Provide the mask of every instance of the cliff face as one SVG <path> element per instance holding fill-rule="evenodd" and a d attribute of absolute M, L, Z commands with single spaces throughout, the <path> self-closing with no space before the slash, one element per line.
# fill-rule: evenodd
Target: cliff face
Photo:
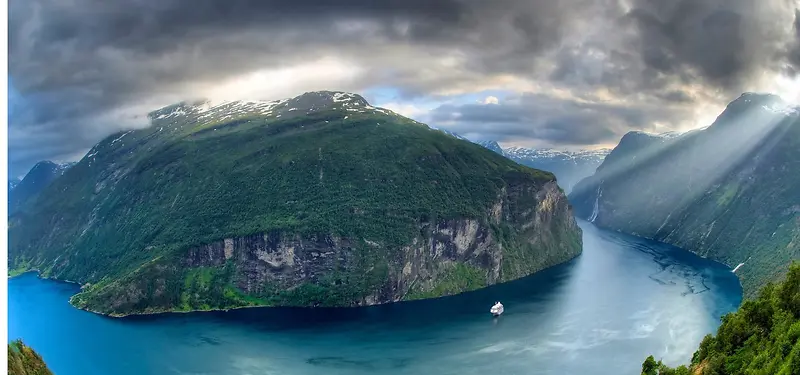
<path fill-rule="evenodd" d="M 152 127 L 109 136 L 93 148 L 85 157 L 9 218 L 9 268 L 15 272 L 38 268 L 44 276 L 83 283 L 83 291 L 72 299 L 75 305 L 97 312 L 119 314 L 177 310 L 183 311 L 269 305 L 320 306 L 351 306 L 447 295 L 517 278 L 571 258 L 580 252 L 580 232 L 571 215 L 571 209 L 552 174 L 525 167 L 470 142 L 457 139 L 384 109 L 372 107 L 358 95 L 335 92 L 317 92 L 275 102 L 239 102 L 213 106 L 183 103 L 151 113 Z"/>
<path fill-rule="evenodd" d="M 482 218 L 423 221 L 417 222 L 418 234 L 405 246 L 394 247 L 368 239 L 342 237 L 333 234 L 301 235 L 278 231 L 224 239 L 191 248 L 173 261 L 149 264 L 132 277 L 92 293 L 82 293 L 72 299 L 77 306 L 112 315 L 179 310 L 196 310 L 253 306 L 360 306 L 451 295 L 526 276 L 543 269 L 569 260 L 580 254 L 582 246 L 580 232 L 565 196 L 554 181 L 541 186 L 529 185 L 509 186 Z"/>
<path fill-rule="evenodd" d="M 709 128 L 674 137 L 662 137 L 636 133 L 626 135 L 593 176 L 582 181 L 570 195 L 578 216 L 589 220 L 600 226 L 670 243 L 733 267 L 745 263 L 737 272 L 741 279 L 746 295 L 751 297 L 764 283 L 780 278 L 792 260 L 800 258 L 800 189 L 796 189 L 800 181 L 800 124 L 796 110 L 783 104 L 778 98 L 766 95 L 745 94 L 730 105 Z"/>

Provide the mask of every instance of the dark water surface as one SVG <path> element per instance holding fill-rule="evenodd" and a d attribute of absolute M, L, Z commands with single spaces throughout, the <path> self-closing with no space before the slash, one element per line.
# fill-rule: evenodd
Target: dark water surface
<path fill-rule="evenodd" d="M 261 308 L 222 312 L 177 314 L 119 319 L 107 318 L 71 308 L 67 299 L 79 289 L 74 285 L 44 280 L 28 274 L 9 280 L 9 338 L 22 338 L 42 355 L 56 375 L 229 374 L 487 374 L 638 374 L 643 359 L 651 353 L 671 364 L 687 362 L 703 336 L 716 330 L 720 316 L 735 309 L 741 301 L 741 286 L 728 268 L 674 247 L 598 229 L 584 221 L 584 254 L 572 261 L 518 281 L 454 297 L 357 309 L 311 309 Z M 497 299 L 505 304 L 505 314 L 494 320 L 487 311 Z"/>

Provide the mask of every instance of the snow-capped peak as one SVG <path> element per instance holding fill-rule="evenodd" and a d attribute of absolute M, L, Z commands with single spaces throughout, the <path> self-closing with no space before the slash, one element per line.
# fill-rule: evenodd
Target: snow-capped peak
<path fill-rule="evenodd" d="M 191 102 L 182 102 L 159 109 L 148 114 L 151 121 L 159 121 L 171 123 L 182 117 L 188 117 L 203 121 L 216 120 L 222 121 L 236 118 L 246 115 L 261 115 L 265 116 L 296 115 L 305 114 L 325 110 L 345 110 L 351 112 L 361 112 L 372 111 L 387 114 L 394 114 L 390 111 L 372 106 L 358 94 L 334 91 L 316 91 L 305 93 L 295 97 L 269 101 L 265 100 L 241 100 L 214 102 L 207 100 L 202 100 Z"/>
<path fill-rule="evenodd" d="M 513 159 L 551 159 L 555 158 L 576 160 L 574 159 L 593 159 L 598 158 L 602 160 L 612 150 L 608 149 L 584 150 L 571 151 L 567 150 L 559 150 L 547 148 L 534 149 L 521 147 L 509 147 L 504 149 L 504 153 L 509 157 Z"/>

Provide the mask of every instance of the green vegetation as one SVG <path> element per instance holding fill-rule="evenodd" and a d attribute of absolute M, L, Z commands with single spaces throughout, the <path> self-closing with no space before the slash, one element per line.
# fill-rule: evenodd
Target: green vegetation
<path fill-rule="evenodd" d="M 690 367 L 683 366 L 673 369 L 655 361 L 651 355 L 644 361 L 642 374 L 651 375 L 682 375 L 686 374 L 705 375 L 800 375 L 800 263 L 794 262 L 790 268 L 784 282 L 776 284 L 768 283 L 760 292 L 757 298 L 745 301 L 738 311 L 725 316 L 715 336 L 710 335 L 706 336 L 693 356 Z"/>
<path fill-rule="evenodd" d="M 505 189 L 522 186 L 528 189 L 526 204 L 536 205 L 535 192 L 554 179 L 552 174 L 521 166 L 479 146 L 449 136 L 391 112 L 370 107 L 347 108 L 312 103 L 313 112 L 291 102 L 265 115 L 250 110 L 231 116 L 229 112 L 207 116 L 182 105 L 157 111 L 150 128 L 112 135 L 94 147 L 86 157 L 46 188 L 38 197 L 9 218 L 9 269 L 38 268 L 52 277 L 90 284 L 72 303 L 91 310 L 117 313 L 220 308 L 267 304 L 332 305 L 353 304 L 377 293 L 407 244 L 421 236 L 420 223 L 435 223 L 450 219 L 472 218 L 488 225 L 489 211 Z M 238 238 L 261 233 L 281 233 L 284 237 L 345 239 L 354 243 L 334 256 L 339 261 L 313 277 L 306 286 L 260 280 L 256 286 L 245 280 L 240 265 L 187 263 L 187 250 L 227 238 Z M 518 223 L 510 223 L 507 241 L 519 241 Z M 580 247 L 564 247 L 553 242 L 543 244 L 543 248 L 558 246 L 574 257 Z M 568 225 L 551 230 L 578 232 L 576 227 Z M 554 216 L 569 216 L 565 203 Z M 365 245 L 364 241 L 380 244 L 376 249 Z M 180 109 L 185 114 L 173 116 L 171 111 Z"/>
<path fill-rule="evenodd" d="M 430 290 L 424 291 L 412 288 L 406 296 L 405 300 L 413 300 L 437 297 L 437 296 L 450 295 L 465 291 L 475 290 L 487 286 L 487 272 L 476 267 L 460 263 L 445 265 L 448 269 L 443 274 L 439 283 Z"/>
<path fill-rule="evenodd" d="M 721 195 L 717 199 L 717 204 L 720 206 L 724 206 L 732 202 L 736 195 L 738 191 L 738 186 L 735 184 L 725 186 L 719 194 Z"/>
<path fill-rule="evenodd" d="M 40 355 L 32 349 L 24 344 L 21 340 L 16 340 L 8 344 L 8 375 L 52 375 L 52 373 L 47 367 Z"/>

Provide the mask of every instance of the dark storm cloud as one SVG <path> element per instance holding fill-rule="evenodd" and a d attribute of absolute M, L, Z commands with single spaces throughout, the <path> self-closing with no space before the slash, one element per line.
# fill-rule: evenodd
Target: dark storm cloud
<path fill-rule="evenodd" d="M 648 119 L 667 119 L 677 115 L 674 109 L 662 108 L 655 106 L 631 106 L 620 103 L 589 103 L 578 99 L 558 98 L 543 94 L 528 94 L 513 100 L 496 104 L 443 105 L 437 108 L 431 113 L 430 122 L 460 134 L 490 134 L 489 138 L 499 141 L 517 141 L 525 139 L 529 142 L 540 144 L 556 144 L 576 146 L 584 146 L 613 143 L 630 130 L 654 131 L 653 124 Z"/>
<path fill-rule="evenodd" d="M 119 2 L 99 2 L 87 0 L 13 0 L 11 6 L 11 72 L 18 78 L 17 87 L 21 92 L 56 89 L 71 85 L 90 85 L 102 79 L 115 89 L 131 83 L 137 86 L 189 79 L 223 77 L 257 66 L 291 64 L 313 55 L 311 48 L 369 47 L 373 43 L 400 42 L 433 46 L 457 45 L 469 49 L 490 49 L 499 57 L 520 52 L 532 53 L 557 43 L 562 29 L 568 28 L 575 6 L 588 5 L 588 0 L 570 0 L 558 3 L 545 0 L 507 2 L 502 7 L 479 1 L 431 0 L 260 1 L 252 0 L 179 0 Z M 340 26 L 347 22 L 361 22 L 364 28 L 351 33 Z M 135 81 L 127 78 L 141 73 L 148 73 Z"/>
<path fill-rule="evenodd" d="M 9 73 L 15 94 L 9 103 L 16 108 L 10 116 L 10 165 L 15 172 L 26 169 L 39 159 L 62 157 L 84 150 L 103 137 L 138 121 L 129 109 L 195 95 L 198 84 L 211 85 L 261 69 L 289 67 L 333 55 L 357 63 L 362 70 L 345 88 L 358 91 L 379 85 L 396 87 L 403 96 L 423 96 L 491 84 L 500 76 L 526 82 L 550 82 L 588 101 L 598 101 L 598 92 L 629 99 L 629 110 L 597 104 L 596 108 L 580 108 L 579 115 L 555 110 L 575 110 L 569 102 L 537 115 L 538 131 L 552 141 L 586 142 L 618 135 L 623 127 L 646 127 L 653 121 L 683 121 L 690 111 L 676 111 L 673 117 L 646 115 L 654 99 L 691 106 L 713 98 L 733 98 L 763 71 L 793 71 L 800 61 L 800 45 L 792 28 L 794 4 L 787 0 L 516 0 L 492 1 L 466 0 L 292 0 L 136 0 L 120 1 L 70 0 L 11 0 L 9 4 Z M 598 122 L 588 112 L 611 121 L 586 133 L 585 139 L 571 139 L 576 121 Z M 439 64 L 440 60 L 450 55 L 458 57 L 455 65 Z"/>
<path fill-rule="evenodd" d="M 72 134 L 95 131 L 96 116 L 144 98 L 182 91 L 183 84 L 201 82 L 217 82 L 259 69 L 290 66 L 333 53 L 360 60 L 369 60 L 396 45 L 433 49 L 458 47 L 466 51 L 485 51 L 487 61 L 506 56 L 525 56 L 556 45 L 563 30 L 571 25 L 573 8 L 588 7 L 588 0 L 548 1 L 506 1 L 503 6 L 481 1 L 431 0 L 260 1 L 252 0 L 179 0 L 108 2 L 85 0 L 11 0 L 9 10 L 9 69 L 19 101 L 26 104 L 11 119 L 11 126 L 30 132 L 59 134 L 62 142 L 86 148 L 103 136 L 118 129 L 118 124 L 105 124 L 107 130 L 96 132 L 86 140 Z M 406 68 L 394 72 L 390 62 L 378 59 L 356 87 L 366 87 L 378 80 L 395 77 L 408 92 L 422 93 L 444 83 L 421 80 Z M 18 158 L 20 148 L 30 148 L 18 139 L 12 139 L 11 165 L 23 168 L 36 160 Z M 45 146 L 38 157 L 49 157 L 52 152 Z M 471 58 L 478 66 L 490 65 Z M 403 64 L 400 57 L 394 64 Z"/>
<path fill-rule="evenodd" d="M 788 0 L 760 1 L 744 0 L 679 0 L 675 1 L 635 0 L 631 11 L 625 16 L 637 32 L 631 40 L 637 44 L 646 73 L 663 74 L 673 76 L 683 84 L 696 79 L 734 94 L 741 92 L 751 80 L 765 71 L 779 71 L 788 62 L 778 55 L 787 42 L 787 26 L 791 26 L 795 2 Z"/>
<path fill-rule="evenodd" d="M 657 97 L 664 100 L 669 102 L 680 103 L 691 103 L 695 100 L 691 95 L 683 91 L 679 90 L 676 90 L 657 94 Z"/>
<path fill-rule="evenodd" d="M 787 48 L 786 54 L 787 58 L 791 63 L 786 67 L 786 72 L 790 75 L 795 77 L 798 73 L 798 67 L 800 67 L 800 10 L 795 10 L 795 15 L 793 27 L 794 35 L 794 39 Z"/>

